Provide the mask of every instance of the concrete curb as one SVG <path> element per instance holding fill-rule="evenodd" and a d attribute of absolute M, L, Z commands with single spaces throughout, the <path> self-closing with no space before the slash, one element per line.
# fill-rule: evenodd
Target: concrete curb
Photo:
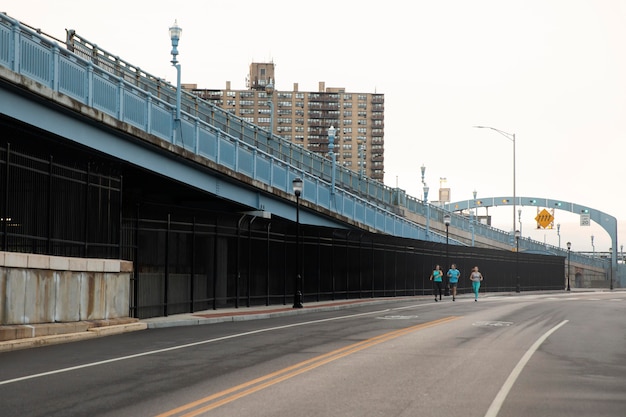
<path fill-rule="evenodd" d="M 147 329 L 146 323 L 140 322 L 135 323 L 98 327 L 94 327 L 82 332 L 43 336 L 30 338 L 26 338 L 0 342 L 0 352 L 4 352 L 43 346 L 59 344 L 102 337 L 112 335 Z"/>

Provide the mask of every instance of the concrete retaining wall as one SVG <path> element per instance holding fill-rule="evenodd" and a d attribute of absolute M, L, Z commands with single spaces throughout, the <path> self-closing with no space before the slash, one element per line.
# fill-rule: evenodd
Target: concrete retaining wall
<path fill-rule="evenodd" d="M 132 272 L 132 263 L 128 261 L 101 259 L 70 258 L 18 253 L 0 252 L 0 325 L 11 325 L 108 320 L 129 316 L 130 279 Z"/>

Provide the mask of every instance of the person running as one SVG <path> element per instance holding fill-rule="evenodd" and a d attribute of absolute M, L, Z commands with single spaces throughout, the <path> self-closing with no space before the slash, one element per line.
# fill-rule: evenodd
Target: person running
<path fill-rule="evenodd" d="M 479 270 L 478 266 L 475 266 L 472 270 L 472 271 L 469 278 L 470 279 L 472 283 L 472 287 L 475 297 L 475 303 L 478 299 L 480 286 L 483 279 L 483 277 Z"/>
<path fill-rule="evenodd" d="M 430 277 L 430 280 L 433 281 L 433 290 L 436 303 L 437 302 L 442 299 L 443 283 L 443 272 L 438 264 L 437 264 Z M 437 294 L 439 295 L 439 299 L 437 299 Z"/>
<path fill-rule="evenodd" d="M 456 268 L 456 264 L 453 263 L 447 273 L 448 281 L 452 293 L 453 299 L 454 302 L 456 298 L 457 287 L 458 283 L 458 280 L 460 276 L 460 271 Z"/>

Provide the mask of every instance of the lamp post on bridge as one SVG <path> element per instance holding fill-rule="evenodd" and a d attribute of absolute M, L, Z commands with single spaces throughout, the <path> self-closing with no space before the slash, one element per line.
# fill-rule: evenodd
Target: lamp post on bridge
<path fill-rule="evenodd" d="M 331 159 L 331 194 L 335 194 L 335 186 L 336 156 L 334 152 L 334 145 L 336 130 L 332 124 L 328 130 L 328 141 L 329 155 Z"/>
<path fill-rule="evenodd" d="M 430 236 L 429 228 L 430 220 L 430 206 L 428 202 L 428 198 L 429 188 L 425 183 L 423 187 L 424 199 L 424 203 L 426 206 L 426 240 L 428 241 L 430 240 L 429 236 Z"/>
<path fill-rule="evenodd" d="M 269 134 L 268 139 L 271 139 L 274 132 L 274 110 L 273 99 L 274 87 L 271 78 L 268 83 L 265 87 L 266 97 L 267 95 L 267 104 L 269 108 L 270 112 Z"/>
<path fill-rule="evenodd" d="M 430 239 L 430 233 L 429 229 L 430 221 L 430 206 L 428 202 L 428 198 L 429 188 L 425 182 L 425 174 L 426 168 L 422 163 L 421 170 L 421 180 L 423 187 L 423 202 L 426 207 L 426 240 L 429 241 Z"/>
<path fill-rule="evenodd" d="M 470 209 L 470 214 L 469 212 L 470 218 L 470 225 L 472 236 L 472 247 L 476 246 L 475 245 L 475 221 L 474 212 L 476 209 L 476 198 L 477 192 L 475 189 L 473 192 L 472 209 Z"/>
<path fill-rule="evenodd" d="M 171 41 L 172 47 L 171 53 L 172 57 L 171 63 L 176 68 L 177 72 L 176 104 L 176 108 L 174 132 L 174 143 L 178 139 L 182 139 L 181 107 L 181 66 L 177 59 L 178 51 L 177 47 L 182 33 L 182 28 L 179 27 L 175 19 L 174 25 L 168 29 Z"/>
<path fill-rule="evenodd" d="M 516 213 L 516 141 L 515 134 L 511 134 L 495 128 L 487 126 L 473 126 L 476 128 L 481 128 L 490 129 L 497 132 L 508 139 L 513 143 L 513 226 L 512 230 L 516 231 L 517 230 L 515 217 Z"/>

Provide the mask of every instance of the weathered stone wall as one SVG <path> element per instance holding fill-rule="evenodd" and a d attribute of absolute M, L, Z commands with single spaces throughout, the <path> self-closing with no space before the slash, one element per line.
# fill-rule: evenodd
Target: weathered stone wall
<path fill-rule="evenodd" d="M 129 300 L 132 263 L 128 261 L 101 259 L 70 258 L 17 253 L 0 252 L 0 325 L 8 325 L 75 322 L 90 320 L 108 320 L 129 316 Z"/>

